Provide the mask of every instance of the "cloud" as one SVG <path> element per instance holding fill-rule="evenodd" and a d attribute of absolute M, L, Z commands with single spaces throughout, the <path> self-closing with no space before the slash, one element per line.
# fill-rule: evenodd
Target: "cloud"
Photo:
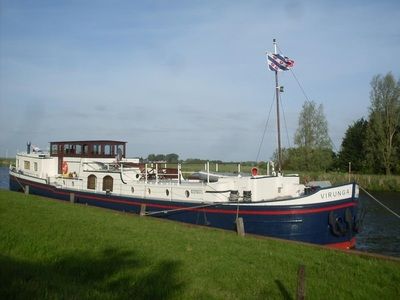
<path fill-rule="evenodd" d="M 388 1 L 378 2 L 368 1 L 361 4 L 351 1 L 343 5 L 327 2 L 294 1 L 208 2 L 187 2 L 175 1 L 146 3 L 125 1 L 110 3 L 106 1 L 97 3 L 85 2 L 26 4 L 22 5 L 12 2 L 2 3 L 0 26 L 0 124 L 6 133 L 0 136 L 0 148 L 23 149 L 26 141 L 35 139 L 42 146 L 52 139 L 74 139 L 113 138 L 127 140 L 132 148 L 131 156 L 137 153 L 143 156 L 153 152 L 175 152 L 184 157 L 200 157 L 212 159 L 241 160 L 254 159 L 273 97 L 275 77 L 266 68 L 265 51 L 272 50 L 271 38 L 277 38 L 282 51 L 296 61 L 294 71 L 310 99 L 323 104 L 330 128 L 332 138 L 338 146 L 346 128 L 355 120 L 366 114 L 369 103 L 369 82 L 374 74 L 399 69 L 399 64 L 394 58 L 400 50 L 400 39 L 396 23 L 399 18 L 399 3 Z M 297 118 L 305 99 L 300 88 L 290 73 L 280 75 L 280 83 L 286 87 L 282 99 L 288 134 L 291 139 L 297 127 Z M 261 159 L 269 159 L 275 147 L 275 118 L 271 115 Z M 385 18 L 378 21 L 371 21 L 384 14 Z"/>

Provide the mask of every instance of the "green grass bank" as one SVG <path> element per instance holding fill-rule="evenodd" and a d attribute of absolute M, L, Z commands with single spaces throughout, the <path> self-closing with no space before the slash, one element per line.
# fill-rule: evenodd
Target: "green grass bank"
<path fill-rule="evenodd" d="M 306 265 L 306 299 L 396 299 L 400 293 L 400 262 L 367 256 L 362 256 L 316 247 L 273 240 L 250 237 L 240 238 L 235 233 L 198 227 L 190 227 L 183 224 L 127 214 L 75 204 L 60 202 L 35 196 L 0 190 L 0 299 L 7 299 L 295 299 L 298 265 Z"/>

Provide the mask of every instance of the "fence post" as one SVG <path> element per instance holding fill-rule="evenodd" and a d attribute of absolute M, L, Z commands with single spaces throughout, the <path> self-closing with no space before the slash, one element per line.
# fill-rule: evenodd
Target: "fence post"
<path fill-rule="evenodd" d="M 305 298 L 305 267 L 304 265 L 300 265 L 298 271 L 297 290 L 296 300 L 304 300 Z"/>
<path fill-rule="evenodd" d="M 140 211 L 140 216 L 145 216 L 146 214 L 146 205 L 145 204 L 141 204 Z"/>
<path fill-rule="evenodd" d="M 70 203 L 75 203 L 75 194 L 74 193 L 70 193 Z"/>
<path fill-rule="evenodd" d="M 236 227 L 238 235 L 243 237 L 244 235 L 245 237 L 245 233 L 244 226 L 243 219 L 244 218 L 240 217 L 236 219 Z"/>
<path fill-rule="evenodd" d="M 24 191 L 25 195 L 28 195 L 29 193 L 29 185 L 25 185 Z"/>

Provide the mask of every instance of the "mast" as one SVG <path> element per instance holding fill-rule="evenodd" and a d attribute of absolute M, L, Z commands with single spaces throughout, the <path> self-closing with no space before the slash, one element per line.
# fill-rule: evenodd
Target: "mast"
<path fill-rule="evenodd" d="M 282 154 L 281 143 L 280 124 L 280 118 L 279 103 L 279 99 L 280 89 L 278 81 L 278 72 L 279 71 L 275 70 L 275 83 L 276 93 L 275 91 L 276 97 L 276 101 L 277 121 L 277 130 L 278 150 L 278 173 L 281 173 L 282 169 Z M 277 46 L 276 39 L 273 39 L 274 50 L 274 54 L 277 54 Z"/>

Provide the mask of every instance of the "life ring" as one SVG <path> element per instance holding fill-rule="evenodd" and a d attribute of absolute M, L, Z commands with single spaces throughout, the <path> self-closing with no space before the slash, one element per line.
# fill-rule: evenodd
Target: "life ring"
<path fill-rule="evenodd" d="M 62 164 L 62 172 L 65 176 L 68 172 L 68 166 L 67 162 L 64 161 Z"/>

